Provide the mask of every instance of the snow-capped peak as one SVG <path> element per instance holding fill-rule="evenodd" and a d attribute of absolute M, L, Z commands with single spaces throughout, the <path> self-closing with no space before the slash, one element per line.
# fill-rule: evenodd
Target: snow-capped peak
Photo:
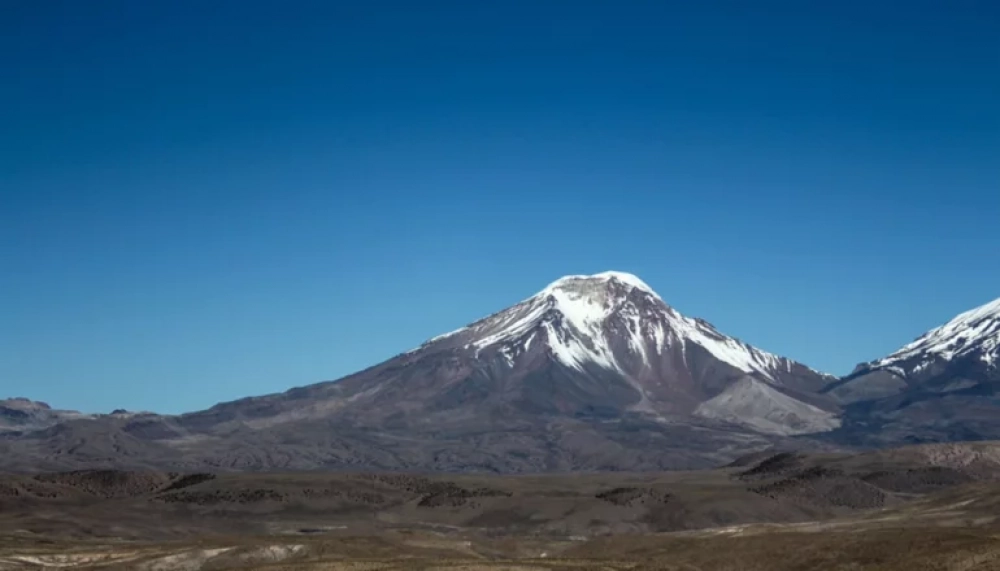
<path fill-rule="evenodd" d="M 979 351 L 984 361 L 993 365 L 997 360 L 1000 349 L 1000 298 L 991 302 L 960 314 L 947 323 L 928 332 L 889 356 L 874 362 L 873 367 L 885 367 L 906 360 L 923 355 L 933 358 L 939 357 L 948 360 Z"/>
<path fill-rule="evenodd" d="M 705 321 L 683 316 L 664 302 L 649 285 L 634 275 L 621 272 L 605 272 L 593 275 L 572 275 L 558 279 L 527 300 L 468 326 L 428 341 L 425 345 L 448 339 L 479 353 L 490 347 L 497 347 L 510 360 L 537 342 L 545 342 L 554 357 L 567 366 L 582 371 L 587 363 L 629 375 L 638 368 L 650 369 L 658 356 L 664 355 L 672 348 L 679 348 L 684 355 L 692 346 L 699 346 L 717 359 L 739 370 L 773 380 L 778 371 L 791 372 L 792 362 L 722 334 Z"/>
<path fill-rule="evenodd" d="M 606 284 L 610 282 L 615 282 L 631 288 L 639 289 L 658 298 L 660 297 L 651 287 L 638 277 L 630 273 L 615 271 L 608 271 L 591 275 L 569 275 L 558 279 L 550 284 L 537 295 L 544 295 L 559 290 L 571 289 L 582 284 L 591 285 Z"/>

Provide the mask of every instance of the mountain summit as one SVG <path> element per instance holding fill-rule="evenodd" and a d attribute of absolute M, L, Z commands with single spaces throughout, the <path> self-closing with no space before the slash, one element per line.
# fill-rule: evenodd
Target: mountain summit
<path fill-rule="evenodd" d="M 696 352 L 706 353 L 728 367 L 780 384 L 795 365 L 792 361 L 760 350 L 719 332 L 705 321 L 683 316 L 664 302 L 656 292 L 636 276 L 621 272 L 607 272 L 589 276 L 566 276 L 555 281 L 531 298 L 469 326 L 431 340 L 430 345 L 446 340 L 460 340 L 466 348 L 475 348 L 477 352 L 496 347 L 512 362 L 515 355 L 528 351 L 533 342 L 540 340 L 563 365 L 583 372 L 588 366 L 598 366 L 632 378 L 668 372 L 661 369 L 663 355 L 675 349 L 683 355 Z M 807 380 L 823 382 L 819 374 Z"/>

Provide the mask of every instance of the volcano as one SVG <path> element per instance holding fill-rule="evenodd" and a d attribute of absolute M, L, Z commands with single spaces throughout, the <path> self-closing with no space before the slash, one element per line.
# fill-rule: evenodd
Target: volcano
<path fill-rule="evenodd" d="M 692 468 L 716 465 L 755 449 L 804 443 L 798 436 L 829 432 L 840 427 L 839 405 L 821 390 L 837 379 L 724 334 L 705 321 L 680 314 L 639 278 L 623 271 L 561 277 L 523 301 L 346 378 L 216 405 L 208 410 L 173 417 L 152 415 L 109 415 L 51 427 L 47 436 L 24 435 L 18 445 L 33 442 L 35 456 L 69 462 L 73 457 L 59 456 L 67 442 L 86 440 L 98 459 L 114 462 L 113 453 L 101 459 L 102 445 L 130 451 L 129 462 L 159 466 L 202 466 L 241 469 L 305 469 L 354 467 L 425 470 L 480 470 L 510 472 L 588 469 L 618 470 Z M 155 458 L 143 455 L 141 443 L 155 445 Z"/>

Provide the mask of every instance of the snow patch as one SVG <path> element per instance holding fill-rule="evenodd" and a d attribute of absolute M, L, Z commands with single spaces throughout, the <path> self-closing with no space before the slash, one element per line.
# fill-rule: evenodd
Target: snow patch
<path fill-rule="evenodd" d="M 746 372 L 756 372 L 769 379 L 774 380 L 774 372 L 781 368 L 783 359 L 772 354 L 761 351 L 733 338 L 722 335 L 709 325 L 702 321 L 681 316 L 670 323 L 679 334 L 682 342 L 696 344 L 707 350 L 715 357 L 739 370 Z"/>

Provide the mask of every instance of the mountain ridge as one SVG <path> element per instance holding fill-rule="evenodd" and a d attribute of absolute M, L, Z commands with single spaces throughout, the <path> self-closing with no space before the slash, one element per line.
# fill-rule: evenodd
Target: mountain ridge
<path fill-rule="evenodd" d="M 624 271 L 561 277 L 522 301 L 344 378 L 216 404 L 208 409 L 173 416 L 117 411 L 110 415 L 84 415 L 71 410 L 51 414 L 39 405 L 33 421 L 5 431 L 0 417 L 0 465 L 58 468 L 124 463 L 155 468 L 296 469 L 352 469 L 356 467 L 455 471 L 650 470 L 705 467 L 732 461 L 736 456 L 773 447 L 832 450 L 946 440 L 1000 437 L 999 402 L 992 397 L 1000 381 L 988 366 L 997 338 L 995 302 L 964 313 L 885 358 L 858 367 L 854 374 L 839 379 L 724 334 L 705 320 L 681 315 L 641 279 Z M 931 349 L 961 338 L 961 345 L 946 363 L 938 350 L 913 351 L 931 342 Z M 919 363 L 927 357 L 935 364 L 905 375 L 893 370 L 897 363 Z M 963 331 L 975 331 L 983 340 L 973 347 Z"/>

